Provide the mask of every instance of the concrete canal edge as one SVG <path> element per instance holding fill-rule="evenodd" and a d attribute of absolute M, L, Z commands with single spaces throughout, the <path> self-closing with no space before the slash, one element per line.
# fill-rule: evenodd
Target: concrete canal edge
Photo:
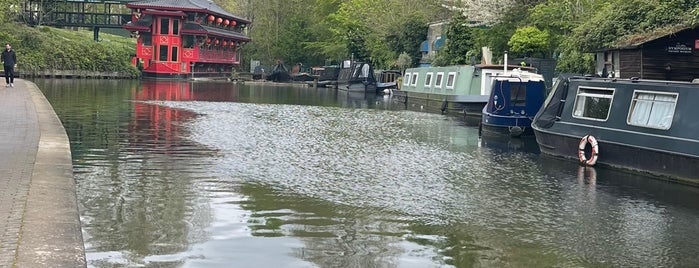
<path fill-rule="evenodd" d="M 75 182 L 73 177 L 70 145 L 66 131 L 51 105 L 36 85 L 26 80 L 26 89 L 35 105 L 39 128 L 39 136 L 38 149 L 31 177 L 27 199 L 23 213 L 21 227 L 14 265 L 16 267 L 86 267 L 85 253 L 77 202 Z"/>

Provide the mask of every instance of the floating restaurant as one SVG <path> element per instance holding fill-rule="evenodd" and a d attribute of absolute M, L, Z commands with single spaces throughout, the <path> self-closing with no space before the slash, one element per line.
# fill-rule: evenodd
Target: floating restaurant
<path fill-rule="evenodd" d="M 214 3 L 206 0 L 147 0 L 126 4 L 132 11 L 132 21 L 123 26 L 137 37 L 136 50 L 136 56 L 132 58 L 132 64 L 140 69 L 144 78 L 161 79 L 183 79 L 193 77 L 224 77 L 230 75 L 233 67 L 241 62 L 240 47 L 251 40 L 244 32 L 250 21 L 229 13 Z"/>

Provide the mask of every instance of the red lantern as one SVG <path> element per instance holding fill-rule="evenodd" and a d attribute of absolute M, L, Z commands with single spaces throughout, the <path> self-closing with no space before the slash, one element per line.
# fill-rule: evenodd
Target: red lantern
<path fill-rule="evenodd" d="M 223 21 L 223 24 L 226 26 L 228 26 L 230 23 L 231 22 L 227 19 Z"/>
<path fill-rule="evenodd" d="M 209 15 L 211 16 L 208 16 L 208 21 L 210 22 L 214 21 L 215 17 L 213 15 Z"/>
<path fill-rule="evenodd" d="M 207 37 L 205 41 L 208 45 L 211 41 L 211 39 Z"/>
<path fill-rule="evenodd" d="M 236 26 L 237 22 L 234 20 L 230 22 L 231 26 Z"/>
<path fill-rule="evenodd" d="M 220 24 L 223 22 L 223 19 L 219 17 L 219 18 L 216 19 L 216 21 L 219 25 Z"/>
<path fill-rule="evenodd" d="M 219 40 L 217 38 L 214 42 L 215 45 L 218 45 L 219 44 Z"/>
<path fill-rule="evenodd" d="M 227 46 L 227 41 L 224 40 L 222 43 L 222 46 Z"/>

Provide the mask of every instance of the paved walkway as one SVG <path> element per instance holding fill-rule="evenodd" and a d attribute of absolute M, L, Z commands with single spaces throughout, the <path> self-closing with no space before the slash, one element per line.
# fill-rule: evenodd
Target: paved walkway
<path fill-rule="evenodd" d="M 0 142 L 0 267 L 85 267 L 85 257 L 75 191 L 69 142 L 63 126 L 50 105 L 36 85 L 28 81 L 17 79 L 14 88 L 4 88 L 4 81 L 0 82 Z"/>

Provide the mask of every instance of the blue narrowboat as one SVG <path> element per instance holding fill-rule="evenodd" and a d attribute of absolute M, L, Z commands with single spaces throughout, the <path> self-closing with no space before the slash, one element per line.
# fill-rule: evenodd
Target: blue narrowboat
<path fill-rule="evenodd" d="M 481 135 L 503 135 L 515 137 L 524 136 L 531 136 L 534 134 L 531 125 L 533 119 L 543 103 L 546 97 L 546 88 L 544 79 L 542 75 L 516 69 L 510 72 L 500 73 L 492 78 L 490 94 L 488 101 L 482 111 L 480 130 Z"/>

